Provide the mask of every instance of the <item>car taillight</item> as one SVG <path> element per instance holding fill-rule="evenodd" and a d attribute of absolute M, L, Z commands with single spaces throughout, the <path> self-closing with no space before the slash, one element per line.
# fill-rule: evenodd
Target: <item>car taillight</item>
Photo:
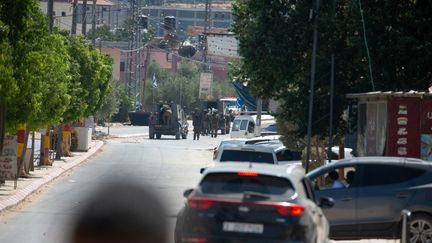
<path fill-rule="evenodd" d="M 240 171 L 236 174 L 238 174 L 238 176 L 249 176 L 254 177 L 258 176 L 258 173 L 257 172 L 247 171 Z"/>
<path fill-rule="evenodd" d="M 207 239 L 204 237 L 183 237 L 182 240 L 182 242 L 193 243 L 203 243 L 207 242 Z"/>
<path fill-rule="evenodd" d="M 287 203 L 280 203 L 275 205 L 276 209 L 280 215 L 284 215 L 299 216 L 304 212 L 304 207 L 303 207 L 299 205 Z"/>
<path fill-rule="evenodd" d="M 188 205 L 190 208 L 201 209 L 208 209 L 213 206 L 215 202 L 213 200 L 205 198 L 201 198 L 191 197 L 192 198 L 188 198 Z"/>

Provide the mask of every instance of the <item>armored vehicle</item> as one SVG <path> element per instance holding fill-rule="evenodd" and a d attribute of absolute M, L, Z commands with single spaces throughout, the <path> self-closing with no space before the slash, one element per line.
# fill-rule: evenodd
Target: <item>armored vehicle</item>
<path fill-rule="evenodd" d="M 154 104 L 153 111 L 150 116 L 149 131 L 149 136 L 151 140 L 155 138 L 160 139 L 162 135 L 173 135 L 177 139 L 186 139 L 188 132 L 188 124 L 186 116 L 183 110 L 180 105 L 174 103 L 168 104 Z"/>

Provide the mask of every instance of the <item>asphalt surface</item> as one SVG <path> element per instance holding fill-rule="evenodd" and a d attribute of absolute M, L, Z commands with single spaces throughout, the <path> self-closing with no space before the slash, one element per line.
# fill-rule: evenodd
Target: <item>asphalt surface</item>
<path fill-rule="evenodd" d="M 169 219 L 172 231 L 175 223 L 175 216 L 184 202 L 183 191 L 196 185 L 200 178 L 199 169 L 210 162 L 212 153 L 211 149 L 218 144 L 221 139 L 228 136 L 219 136 L 218 138 L 202 137 L 200 141 L 193 141 L 190 134 L 187 140 L 175 140 L 173 136 L 166 136 L 159 140 L 149 140 L 147 136 L 128 137 L 133 134 L 141 133 L 143 127 L 122 127 L 120 128 L 111 128 L 111 132 L 116 138 L 107 141 L 102 150 L 87 161 L 71 170 L 55 181 L 47 185 L 43 191 L 30 197 L 27 202 L 8 210 L 0 216 L 0 242 L 14 243 L 29 242 L 35 243 L 60 242 L 67 242 L 69 232 L 73 225 L 72 223 L 78 209 L 95 189 L 107 181 L 132 179 L 136 179 L 144 182 L 159 193 L 168 209 L 166 215 Z M 367 240 L 362 242 L 396 242 L 388 241 Z"/>

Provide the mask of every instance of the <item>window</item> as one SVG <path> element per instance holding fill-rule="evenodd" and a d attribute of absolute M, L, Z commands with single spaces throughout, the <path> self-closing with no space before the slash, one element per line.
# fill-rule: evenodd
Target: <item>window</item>
<path fill-rule="evenodd" d="M 221 157 L 220 162 L 224 162 L 228 161 L 235 162 L 250 162 L 263 163 L 267 163 L 274 164 L 273 155 L 272 153 L 259 152 L 255 151 L 251 151 L 231 150 L 223 150 Z"/>
<path fill-rule="evenodd" d="M 363 170 L 363 176 L 364 180 L 362 182 L 362 186 L 376 186 L 392 184 L 403 183 L 413 179 L 425 173 L 425 171 L 417 168 L 413 168 L 404 166 L 384 164 L 370 164 L 362 166 Z"/>
<path fill-rule="evenodd" d="M 248 125 L 248 129 L 247 129 L 249 133 L 254 133 L 254 129 L 255 125 L 253 122 L 249 121 Z"/>
<path fill-rule="evenodd" d="M 299 152 L 291 151 L 287 149 L 283 149 L 283 150 L 277 152 L 276 155 L 278 161 L 288 161 L 297 160 L 301 160 L 301 152 Z"/>
<path fill-rule="evenodd" d="M 357 171 L 356 167 L 342 167 L 322 174 L 315 178 L 313 182 L 314 182 L 315 189 L 319 190 L 338 189 L 349 188 L 356 187 L 358 183 L 358 177 L 355 172 Z"/>
<path fill-rule="evenodd" d="M 260 175 L 255 177 L 239 176 L 235 173 L 215 173 L 207 175 L 200 184 L 201 191 L 206 194 L 226 194 L 250 192 L 254 192 L 266 194 L 271 195 L 284 195 L 284 197 L 288 197 L 294 195 L 294 189 L 290 181 L 286 179 L 277 177 Z"/>
<path fill-rule="evenodd" d="M 246 130 L 246 129 L 248 122 L 247 120 L 243 120 L 241 121 L 240 130 Z"/>

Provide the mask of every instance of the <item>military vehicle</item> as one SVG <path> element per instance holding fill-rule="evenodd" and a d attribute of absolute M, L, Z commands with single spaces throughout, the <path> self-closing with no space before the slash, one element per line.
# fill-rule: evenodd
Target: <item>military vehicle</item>
<path fill-rule="evenodd" d="M 186 116 L 183 110 L 180 105 L 172 103 L 170 104 L 164 104 L 160 103 L 154 105 L 153 110 L 150 116 L 149 131 L 149 136 L 151 140 L 155 138 L 160 139 L 162 135 L 173 135 L 177 139 L 186 139 L 188 132 L 188 124 Z"/>

